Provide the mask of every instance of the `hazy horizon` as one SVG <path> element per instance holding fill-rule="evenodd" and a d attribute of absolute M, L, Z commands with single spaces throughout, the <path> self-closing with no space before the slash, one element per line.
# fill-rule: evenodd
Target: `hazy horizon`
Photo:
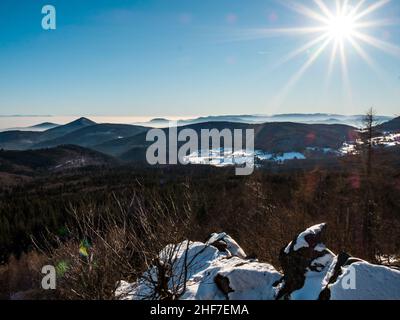
<path fill-rule="evenodd" d="M 253 116 L 257 116 L 261 118 L 265 117 L 266 118 L 277 116 L 294 115 L 294 113 L 280 114 L 269 114 L 271 115 L 263 114 L 243 114 L 232 115 L 234 114 L 209 115 L 181 116 L 117 116 L 95 115 L 68 115 L 64 116 L 52 115 L 0 115 L 0 130 L 24 129 L 47 122 L 63 125 L 83 117 L 87 118 L 97 123 L 129 124 L 140 125 L 140 124 L 147 125 L 151 120 L 160 118 L 161 119 L 166 119 L 172 121 L 177 121 L 192 120 L 203 117 Z M 298 115 L 317 115 L 319 114 L 329 116 L 345 116 L 343 117 L 359 116 L 363 114 L 354 114 L 348 115 L 342 114 L 320 113 L 295 113 Z M 396 115 L 387 115 L 377 114 L 377 116 L 384 117 L 396 117 Z M 154 124 L 154 126 L 160 126 L 160 124 Z"/>

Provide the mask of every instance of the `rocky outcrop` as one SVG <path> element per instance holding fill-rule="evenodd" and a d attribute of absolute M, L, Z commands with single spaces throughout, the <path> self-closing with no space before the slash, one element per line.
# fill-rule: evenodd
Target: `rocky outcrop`
<path fill-rule="evenodd" d="M 318 299 L 320 284 L 325 276 L 331 263 L 335 256 L 331 251 L 327 249 L 323 243 L 323 238 L 326 228 L 326 224 L 320 224 L 309 228 L 296 236 L 293 241 L 281 250 L 279 259 L 284 275 L 277 285 L 278 290 L 276 299 L 290 299 L 294 293 L 298 298 L 309 299 Z"/>
<path fill-rule="evenodd" d="M 400 299 L 400 271 L 379 265 L 373 265 L 344 253 L 336 255 L 324 246 L 324 239 L 327 228 L 326 224 L 317 224 L 298 234 L 289 244 L 282 248 L 279 259 L 283 273 L 278 272 L 272 265 L 247 257 L 243 249 L 227 233 L 213 233 L 205 243 L 185 241 L 179 244 L 168 246 L 161 251 L 156 262 L 133 284 L 121 281 L 116 293 L 119 299 L 171 299 L 194 300 L 272 300 L 276 299 L 307 300 L 384 299 Z"/>
<path fill-rule="evenodd" d="M 343 253 L 337 256 L 331 265 L 326 277 L 323 282 L 324 286 L 318 299 L 325 300 L 400 300 L 400 271 L 395 269 L 380 265 L 375 265 L 359 259 L 351 257 Z"/>
<path fill-rule="evenodd" d="M 264 300 L 274 300 L 275 292 L 273 285 L 282 275 L 271 265 L 266 263 L 261 263 L 254 259 L 247 259 L 244 251 L 231 237 L 224 233 L 212 234 L 206 243 L 185 241 L 177 245 L 168 245 L 159 255 L 158 264 L 150 267 L 136 283 L 130 284 L 122 280 L 115 294 L 121 299 L 162 299 L 166 297 L 173 297 L 177 299 L 192 300 L 241 300 L 245 299 Z M 160 266 L 169 264 L 168 294 L 165 294 L 165 285 L 162 293 L 160 289 L 159 280 L 166 278 L 160 274 Z"/>
<path fill-rule="evenodd" d="M 213 233 L 207 241 L 206 244 L 209 245 L 216 247 L 219 251 L 227 253 L 229 255 L 236 256 L 240 258 L 245 259 L 246 255 L 242 248 L 239 246 L 237 242 L 228 235 L 225 233 Z"/>
<path fill-rule="evenodd" d="M 362 261 L 360 260 L 352 257 L 346 253 L 342 252 L 336 257 L 330 267 L 331 268 L 331 272 L 329 272 L 325 280 L 325 285 L 319 296 L 319 300 L 329 300 L 331 297 L 330 286 L 338 280 L 339 276 L 343 274 L 343 268 L 355 262 Z"/>
<path fill-rule="evenodd" d="M 375 265 L 353 257 L 343 252 L 337 255 L 325 247 L 324 239 L 327 228 L 326 224 L 320 224 L 311 227 L 297 235 L 294 240 L 281 250 L 279 259 L 283 270 L 283 276 L 276 285 L 277 290 L 276 299 L 308 300 L 353 300 L 360 299 L 364 300 L 373 299 L 400 299 L 400 271 L 383 266 Z"/>

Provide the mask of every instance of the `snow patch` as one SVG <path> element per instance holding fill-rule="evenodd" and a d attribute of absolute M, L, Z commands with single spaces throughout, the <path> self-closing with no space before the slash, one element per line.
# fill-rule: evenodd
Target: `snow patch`
<path fill-rule="evenodd" d="M 321 230 L 325 227 L 326 223 L 322 223 L 322 224 L 315 225 L 311 227 L 300 233 L 296 239 L 296 240 L 292 250 L 297 251 L 300 249 L 305 247 L 309 247 L 309 244 L 306 239 L 306 236 L 311 235 L 315 235 L 321 232 Z M 327 248 L 322 244 L 317 244 L 315 248 L 316 251 L 320 251 L 320 252 Z M 288 254 L 292 245 L 291 241 L 286 247 L 284 250 L 285 253 Z"/>
<path fill-rule="evenodd" d="M 219 148 L 221 149 L 213 149 L 205 152 L 199 151 L 194 152 L 182 158 L 187 164 L 210 165 L 218 167 L 222 167 L 236 165 L 250 164 L 256 161 L 271 161 L 281 163 L 290 160 L 296 160 L 294 159 L 303 160 L 307 157 L 302 153 L 298 152 L 274 153 L 270 153 L 259 150 L 253 152 L 249 152 L 245 150 L 240 150 L 234 151 L 230 149 Z"/>
<path fill-rule="evenodd" d="M 240 258 L 245 259 L 246 255 L 244 251 L 233 238 L 232 238 L 224 232 L 222 233 L 213 233 L 209 239 L 206 243 L 206 245 L 212 245 L 212 244 L 217 242 L 218 241 L 222 241 L 226 244 L 227 248 L 228 251 L 230 255 L 239 257 Z"/>
<path fill-rule="evenodd" d="M 383 135 L 372 138 L 372 145 L 375 147 L 394 147 L 400 145 L 400 134 L 398 133 L 383 133 Z M 357 147 L 363 145 L 363 141 L 360 139 L 355 140 L 357 141 L 348 142 L 344 142 L 342 146 L 339 150 L 340 153 L 344 155 L 349 154 L 357 154 L 358 150 L 357 151 Z"/>
<path fill-rule="evenodd" d="M 342 267 L 342 274 L 338 277 L 337 281 L 329 286 L 331 294 L 331 300 L 400 300 L 400 271 L 383 266 L 374 265 L 364 261 L 354 263 L 348 266 Z M 354 268 L 355 282 L 355 289 L 347 289 L 343 284 L 348 276 L 348 272 L 351 272 L 349 268 Z"/>
<path fill-rule="evenodd" d="M 281 275 L 271 265 L 264 263 L 260 263 L 252 261 L 245 261 L 238 257 L 233 257 L 229 259 L 218 259 L 213 262 L 210 267 L 197 274 L 190 279 L 187 284 L 187 289 L 185 293 L 181 298 L 183 300 L 225 300 L 228 298 L 231 300 L 273 300 L 275 295 L 273 287 L 274 282 L 280 279 Z M 216 286 L 215 281 L 217 274 L 229 280 L 230 293 L 224 293 Z"/>

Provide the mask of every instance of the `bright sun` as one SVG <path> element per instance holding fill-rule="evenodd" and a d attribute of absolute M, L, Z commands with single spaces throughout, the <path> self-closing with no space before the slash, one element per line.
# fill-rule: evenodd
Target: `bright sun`
<path fill-rule="evenodd" d="M 312 26 L 303 26 L 288 28 L 266 29 L 257 30 L 254 36 L 289 35 L 298 35 L 315 34 L 314 38 L 288 54 L 279 61 L 278 66 L 303 54 L 307 54 L 308 58 L 295 74 L 290 78 L 283 89 L 278 94 L 277 100 L 281 100 L 288 92 L 292 86 L 296 84 L 304 74 L 325 51 L 330 47 L 329 64 L 327 71 L 327 80 L 329 80 L 337 59 L 340 60 L 343 84 L 350 96 L 351 94 L 348 66 L 348 50 L 352 50 L 375 71 L 379 70 L 363 45 L 367 45 L 383 51 L 396 57 L 400 57 L 400 48 L 386 41 L 373 37 L 368 30 L 399 24 L 397 19 L 379 19 L 375 20 L 369 19 L 371 15 L 391 2 L 391 0 L 340 0 L 308 0 L 312 6 L 303 5 L 300 1 L 288 0 L 281 0 L 282 4 L 315 22 Z"/>
<path fill-rule="evenodd" d="M 330 19 L 328 25 L 328 31 L 331 37 L 339 41 L 344 41 L 342 40 L 347 39 L 352 36 L 355 29 L 356 28 L 354 19 L 352 16 L 340 14 L 331 18 Z"/>

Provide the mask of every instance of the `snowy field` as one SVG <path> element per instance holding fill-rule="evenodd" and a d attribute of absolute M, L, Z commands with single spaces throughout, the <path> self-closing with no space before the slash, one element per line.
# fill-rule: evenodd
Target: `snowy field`
<path fill-rule="evenodd" d="M 385 133 L 381 136 L 379 136 L 372 139 L 372 143 L 374 147 L 394 147 L 400 145 L 400 134 L 398 133 Z M 360 146 L 364 143 L 359 139 L 353 142 L 345 142 L 339 150 L 340 154 L 344 155 L 357 153 L 357 146 Z"/>
<path fill-rule="evenodd" d="M 210 165 L 218 167 L 223 167 L 228 166 L 258 163 L 261 161 L 270 161 L 278 163 L 283 163 L 290 160 L 303 160 L 307 159 L 307 153 L 312 152 L 316 152 L 338 156 L 357 153 L 357 147 L 363 144 L 361 140 L 357 140 L 352 142 L 344 142 L 342 146 L 337 150 L 327 147 L 323 148 L 313 147 L 307 147 L 304 153 L 295 151 L 280 153 L 275 153 L 258 150 L 251 152 L 244 150 L 239 150 L 235 151 L 231 149 L 226 149 L 222 148 L 203 151 L 194 152 L 184 157 L 185 163 L 203 165 Z M 382 136 L 376 137 L 372 140 L 375 147 L 392 147 L 400 145 L 400 134 L 386 133 Z"/>
<path fill-rule="evenodd" d="M 294 159 L 303 160 L 307 158 L 303 153 L 295 152 L 289 152 L 276 154 L 272 153 L 268 153 L 257 149 L 255 152 L 249 152 L 245 150 L 240 150 L 236 151 L 220 149 L 214 149 L 205 152 L 199 151 L 200 152 L 195 152 L 185 157 L 184 160 L 186 163 L 195 164 L 210 165 L 220 167 L 236 165 L 241 165 L 246 163 L 250 164 L 259 161 L 272 161 L 280 163 L 290 160 L 296 160 Z"/>

